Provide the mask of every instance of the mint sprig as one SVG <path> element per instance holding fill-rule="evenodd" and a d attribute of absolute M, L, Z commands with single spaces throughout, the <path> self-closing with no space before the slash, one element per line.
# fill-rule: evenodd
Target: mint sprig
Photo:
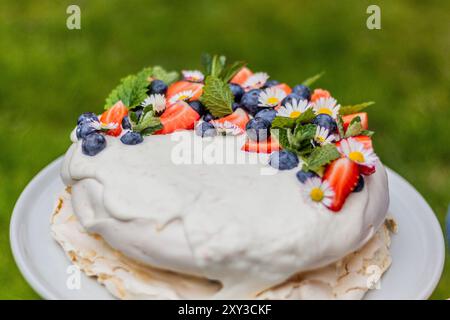
<path fill-rule="evenodd" d="M 302 83 L 304 85 L 309 87 L 322 77 L 325 73 L 324 71 L 322 72 L 321 72 L 304 80 Z"/>
<path fill-rule="evenodd" d="M 223 117 L 231 113 L 232 113 L 232 109 L 233 95 L 227 83 L 223 81 L 223 80 L 216 76 L 211 75 L 206 78 L 204 87 L 203 88 L 203 93 L 200 99 L 202 103 L 211 114 L 215 117 Z"/>
<path fill-rule="evenodd" d="M 147 87 L 149 83 L 149 78 L 152 74 L 152 67 L 147 67 L 142 70 L 136 74 L 127 76 L 121 80 L 119 85 L 115 89 L 114 88 L 106 99 L 105 105 L 105 109 L 111 108 L 116 102 L 120 100 L 130 109 L 140 104 L 147 96 Z"/>
<path fill-rule="evenodd" d="M 164 82 L 168 85 L 178 80 L 179 76 L 178 72 L 174 71 L 167 71 L 163 68 L 160 66 L 154 66 L 151 75 L 152 78 L 160 80 Z"/>
<path fill-rule="evenodd" d="M 346 138 L 355 136 L 360 135 L 363 129 L 361 123 L 361 119 L 359 116 L 355 116 L 357 117 L 353 118 L 348 127 L 345 133 L 344 138 Z"/>
<path fill-rule="evenodd" d="M 340 115 L 347 115 L 357 113 L 362 111 L 368 107 L 376 103 L 372 101 L 368 101 L 370 102 L 365 102 L 354 105 L 341 106 L 339 111 Z"/>
<path fill-rule="evenodd" d="M 315 172 L 319 174 L 323 171 L 323 167 L 330 163 L 334 160 L 339 158 L 340 154 L 335 145 L 331 144 L 327 144 L 320 147 L 315 147 L 307 159 L 305 159 L 305 164 L 303 169 Z"/>
<path fill-rule="evenodd" d="M 143 113 L 139 119 L 138 118 L 135 112 L 130 112 L 129 117 L 132 127 L 132 131 L 141 133 L 143 135 L 150 135 L 159 130 L 163 127 L 159 118 L 155 116 L 154 112 L 151 107 L 147 107 L 143 109 Z"/>

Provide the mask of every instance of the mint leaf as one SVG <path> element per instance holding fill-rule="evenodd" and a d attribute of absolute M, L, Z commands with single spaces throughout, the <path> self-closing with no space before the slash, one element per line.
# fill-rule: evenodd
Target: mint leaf
<path fill-rule="evenodd" d="M 320 168 L 328 164 L 332 161 L 340 157 L 340 154 L 335 145 L 331 144 L 326 144 L 326 145 L 319 147 L 314 148 L 310 155 L 306 160 L 306 167 L 309 171 L 320 172 Z"/>
<path fill-rule="evenodd" d="M 273 135 L 278 141 L 280 145 L 283 149 L 285 149 L 289 150 L 291 147 L 289 136 L 290 130 L 286 128 L 272 128 L 271 131 L 271 135 Z"/>
<path fill-rule="evenodd" d="M 231 91 L 227 83 L 220 79 L 216 76 L 208 76 L 205 81 L 205 84 L 203 88 L 203 94 L 200 99 L 203 104 L 213 116 L 218 117 L 222 117 L 232 113 L 232 108 L 233 96 Z"/>
<path fill-rule="evenodd" d="M 316 130 L 316 125 L 312 124 L 308 124 L 306 125 L 298 125 L 295 127 L 291 143 L 294 147 L 299 147 L 303 144 L 302 143 L 306 142 L 311 145 L 310 141 L 314 138 Z"/>
<path fill-rule="evenodd" d="M 370 102 L 364 102 L 359 104 L 353 105 L 341 106 L 339 111 L 340 115 L 347 115 L 356 113 L 360 112 L 366 108 L 376 103 L 372 101 L 368 101 Z"/>
<path fill-rule="evenodd" d="M 316 116 L 316 115 L 313 109 L 312 108 L 308 108 L 307 110 L 302 113 L 301 114 L 299 117 L 295 118 L 295 122 L 298 124 L 304 124 L 312 121 Z"/>
<path fill-rule="evenodd" d="M 276 116 L 273 121 L 272 124 L 272 128 L 294 128 L 296 123 L 296 119 L 290 118 L 288 117 Z"/>
<path fill-rule="evenodd" d="M 360 135 L 363 129 L 361 123 L 361 119 L 359 116 L 355 116 L 357 117 L 353 118 L 349 125 L 345 134 L 344 138 Z"/>
<path fill-rule="evenodd" d="M 174 71 L 169 72 L 167 71 L 163 68 L 159 66 L 155 66 L 153 67 L 153 71 L 151 74 L 152 78 L 154 78 L 160 80 L 164 82 L 168 85 L 178 80 L 179 76 L 178 72 Z"/>
<path fill-rule="evenodd" d="M 120 100 L 130 109 L 140 104 L 147 96 L 147 87 L 149 83 L 148 78 L 151 76 L 152 68 L 148 67 L 142 70 L 136 74 L 127 76 L 121 80 L 119 85 L 114 89 L 111 92 L 107 98 L 105 104 L 105 109 L 111 108 L 116 102 Z"/>
<path fill-rule="evenodd" d="M 344 137 L 345 133 L 344 131 L 343 120 L 341 115 L 338 115 L 337 120 L 337 124 L 339 136 L 342 137 L 340 138 Z"/>
<path fill-rule="evenodd" d="M 242 68 L 246 66 L 246 62 L 241 61 L 237 61 L 230 65 L 225 67 L 221 72 L 219 77 L 225 82 L 229 82 Z"/>
<path fill-rule="evenodd" d="M 374 135 L 375 133 L 374 131 L 366 130 L 362 130 L 360 134 L 366 136 L 370 137 Z"/>
<path fill-rule="evenodd" d="M 132 130 L 136 132 L 139 132 L 144 135 L 149 135 L 162 128 L 161 120 L 157 117 L 155 117 L 152 111 L 151 111 L 142 115 L 137 124 L 132 122 Z"/>
<path fill-rule="evenodd" d="M 306 79 L 302 82 L 302 84 L 309 87 L 310 86 L 322 77 L 325 73 L 326 72 L 322 72 Z"/>

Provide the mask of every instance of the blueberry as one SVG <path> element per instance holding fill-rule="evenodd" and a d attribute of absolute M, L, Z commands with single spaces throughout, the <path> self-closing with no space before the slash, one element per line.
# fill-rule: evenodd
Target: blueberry
<path fill-rule="evenodd" d="M 203 116 L 203 120 L 206 122 L 208 122 L 212 120 L 216 119 L 212 114 L 208 112 L 209 113 L 207 113 Z"/>
<path fill-rule="evenodd" d="M 277 112 L 276 110 L 268 108 L 264 108 L 255 115 L 255 118 L 261 118 L 266 120 L 272 123 L 272 122 L 276 116 Z"/>
<path fill-rule="evenodd" d="M 233 102 L 232 105 L 232 110 L 233 112 L 237 110 L 236 109 L 241 107 L 239 103 L 235 102 Z"/>
<path fill-rule="evenodd" d="M 83 122 L 88 121 L 98 121 L 98 119 L 97 115 L 91 112 L 87 112 L 82 114 L 78 117 L 77 124 L 78 125 Z"/>
<path fill-rule="evenodd" d="M 85 155 L 94 156 L 96 155 L 103 150 L 106 146 L 106 141 L 105 137 L 101 134 L 97 133 L 94 133 L 87 136 L 83 139 L 82 144 L 82 151 Z"/>
<path fill-rule="evenodd" d="M 364 177 L 361 175 L 360 174 L 358 181 L 358 182 L 354 190 L 352 191 L 355 192 L 359 192 L 363 190 L 365 182 L 364 181 Z"/>
<path fill-rule="evenodd" d="M 272 153 L 271 153 L 270 157 L 269 164 L 273 167 L 280 170 L 289 170 L 294 168 L 298 166 L 299 162 L 297 155 L 291 152 L 284 150 L 280 151 L 276 151 Z"/>
<path fill-rule="evenodd" d="M 137 132 L 130 131 L 126 133 L 120 138 L 121 142 L 127 145 L 134 145 L 139 144 L 143 142 L 143 138 L 141 134 Z"/>
<path fill-rule="evenodd" d="M 205 114 L 206 111 L 203 105 L 200 101 L 196 100 L 195 101 L 191 101 L 188 103 L 191 107 L 193 109 L 201 116 L 204 114 Z"/>
<path fill-rule="evenodd" d="M 302 99 L 310 100 L 311 96 L 311 92 L 309 88 L 309 87 L 306 86 L 301 84 L 293 87 L 292 92 L 293 93 L 300 97 Z"/>
<path fill-rule="evenodd" d="M 329 130 L 329 133 L 332 133 L 337 131 L 337 124 L 336 122 L 330 115 L 326 114 L 318 114 L 312 121 L 312 123 L 318 126 L 324 127 L 325 128 Z"/>
<path fill-rule="evenodd" d="M 160 80 L 153 80 L 148 87 L 148 89 L 147 93 L 150 94 L 165 94 L 167 90 L 168 87 L 166 83 Z"/>
<path fill-rule="evenodd" d="M 300 96 L 294 93 L 292 93 L 288 95 L 281 101 L 281 105 L 283 106 L 286 106 L 287 103 L 292 103 L 292 102 L 294 99 L 298 101 L 302 99 Z"/>
<path fill-rule="evenodd" d="M 234 101 L 236 102 L 240 102 L 242 97 L 243 96 L 245 92 L 243 88 L 239 85 L 234 83 L 230 83 L 229 86 L 232 92 L 234 97 Z"/>
<path fill-rule="evenodd" d="M 266 88 L 278 85 L 279 83 L 279 81 L 275 80 L 267 80 L 264 85 L 263 87 Z"/>
<path fill-rule="evenodd" d="M 91 124 L 95 122 L 87 120 L 85 121 L 80 123 L 77 127 L 76 131 L 76 135 L 78 139 L 83 139 L 87 137 L 87 136 L 96 132 L 97 131 Z"/>
<path fill-rule="evenodd" d="M 255 115 L 258 109 L 259 99 L 259 95 L 261 91 L 260 89 L 252 89 L 244 94 L 241 99 L 241 107 L 248 111 L 251 115 Z"/>
<path fill-rule="evenodd" d="M 311 171 L 307 171 L 299 170 L 296 175 L 298 180 L 302 183 L 305 183 L 307 179 L 315 177 L 318 177 L 318 175 Z"/>
<path fill-rule="evenodd" d="M 125 116 L 122 121 L 122 128 L 128 130 L 132 128 L 131 123 L 128 116 Z"/>
<path fill-rule="evenodd" d="M 270 129 L 269 131 L 271 124 L 272 123 L 265 119 L 261 118 L 256 118 L 252 119 L 247 123 L 246 128 L 247 135 L 251 140 L 256 141 L 265 141 L 270 135 Z"/>
<path fill-rule="evenodd" d="M 217 135 L 217 131 L 212 123 L 207 122 L 203 121 L 196 126 L 195 130 L 196 134 L 202 137 L 211 137 Z"/>

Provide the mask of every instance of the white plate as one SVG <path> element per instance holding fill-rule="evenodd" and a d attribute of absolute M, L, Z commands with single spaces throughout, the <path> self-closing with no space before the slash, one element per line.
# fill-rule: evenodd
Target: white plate
<path fill-rule="evenodd" d="M 63 251 L 50 235 L 49 222 L 58 194 L 64 187 L 59 175 L 62 159 L 59 158 L 45 168 L 30 182 L 21 195 L 14 209 L 10 227 L 10 238 L 13 254 L 21 272 L 36 292 L 46 299 L 112 299 L 111 294 L 93 279 L 83 274 L 81 278 L 81 289 L 71 291 L 66 284 L 71 274 L 70 264 Z M 393 259 L 392 265 L 383 277 L 379 290 L 373 290 L 366 295 L 366 299 L 426 299 L 431 295 L 439 280 L 443 269 L 445 253 L 444 238 L 439 224 L 432 210 L 419 193 L 406 181 L 393 171 L 388 169 L 391 202 L 390 212 L 399 224 L 399 233 L 393 236 L 391 251 Z"/>

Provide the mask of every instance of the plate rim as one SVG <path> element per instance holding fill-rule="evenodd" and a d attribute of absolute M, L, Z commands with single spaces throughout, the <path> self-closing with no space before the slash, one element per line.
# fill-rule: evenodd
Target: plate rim
<path fill-rule="evenodd" d="M 32 191 L 37 183 L 52 170 L 54 166 L 61 165 L 63 157 L 62 155 L 51 162 L 38 172 L 30 181 L 23 190 L 17 199 L 12 212 L 10 220 L 9 233 L 9 238 L 12 255 L 17 267 L 26 281 L 41 298 L 52 300 L 56 300 L 65 299 L 55 295 L 48 289 L 44 285 L 33 272 L 30 267 L 26 262 L 27 258 L 24 256 L 19 244 L 20 243 L 18 234 L 20 218 L 23 216 L 22 209 L 24 200 Z M 445 263 L 445 242 L 442 229 L 435 213 L 426 200 L 412 184 L 398 173 L 386 166 L 385 167 L 388 173 L 412 189 L 417 199 L 423 205 L 427 212 L 426 214 L 431 216 L 430 223 L 434 233 L 439 240 L 437 251 L 439 260 L 432 277 L 433 281 L 429 281 L 428 285 L 423 289 L 418 299 L 427 299 L 431 296 L 441 279 Z"/>

